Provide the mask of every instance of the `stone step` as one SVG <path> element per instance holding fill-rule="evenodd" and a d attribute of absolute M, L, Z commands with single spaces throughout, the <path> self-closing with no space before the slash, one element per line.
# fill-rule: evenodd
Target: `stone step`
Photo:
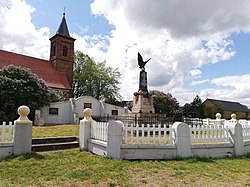
<path fill-rule="evenodd" d="M 58 143 L 69 142 L 78 141 L 78 137 L 72 136 L 67 136 L 63 137 L 52 137 L 36 138 L 32 138 L 32 145 L 37 144 L 43 144 Z"/>
<path fill-rule="evenodd" d="M 69 149 L 78 148 L 79 146 L 79 142 L 75 141 L 73 142 L 61 143 L 45 144 L 38 144 L 32 145 L 32 151 L 37 152 L 49 151 L 60 150 Z"/>
<path fill-rule="evenodd" d="M 47 137 L 45 138 L 33 138 L 32 141 L 32 151 L 36 152 L 49 151 L 60 150 L 67 149 L 78 148 L 79 146 L 78 137 Z"/>

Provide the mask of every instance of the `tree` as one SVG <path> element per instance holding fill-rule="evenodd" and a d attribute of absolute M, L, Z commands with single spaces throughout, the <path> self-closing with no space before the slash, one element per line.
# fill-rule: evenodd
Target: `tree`
<path fill-rule="evenodd" d="M 166 93 L 156 90 L 149 91 L 151 92 L 149 93 L 152 94 L 154 98 L 153 105 L 154 103 L 155 113 L 167 114 L 165 115 L 167 116 L 174 116 L 179 107 L 179 104 L 176 98 L 174 98 L 170 93 L 164 94 Z"/>
<path fill-rule="evenodd" d="M 10 65 L 0 70 L 0 101 L 1 105 L 0 112 L 0 122 L 5 121 L 12 121 L 18 118 L 17 111 L 18 107 L 22 105 L 26 105 L 30 108 L 31 112 L 31 120 L 35 116 L 33 115 L 35 110 L 47 105 L 53 100 L 55 96 L 51 90 L 45 85 L 44 81 L 40 79 L 34 74 L 29 70 L 25 68 L 15 67 L 17 66 Z"/>
<path fill-rule="evenodd" d="M 218 102 L 214 102 L 214 105 L 209 107 L 205 107 L 204 112 L 205 117 L 210 118 L 214 118 L 216 114 L 216 113 L 220 113 L 223 117 L 224 110 L 223 112 L 223 107 L 222 103 Z"/>
<path fill-rule="evenodd" d="M 119 69 L 114 69 L 110 67 L 106 67 L 105 62 L 97 63 L 87 55 L 79 51 L 75 52 L 75 59 L 73 77 L 73 96 L 78 97 L 85 95 L 92 96 L 99 100 L 104 99 L 109 103 L 113 103 L 117 102 L 117 99 L 120 99 L 120 94 L 118 93 L 119 87 L 118 87 L 120 75 Z"/>
<path fill-rule="evenodd" d="M 198 95 L 197 94 L 195 98 L 194 98 L 192 103 L 191 104 L 192 107 L 194 112 L 195 116 L 199 118 L 203 118 L 204 116 L 204 108 L 202 102 L 202 101 Z"/>
<path fill-rule="evenodd" d="M 193 117 L 203 118 L 204 116 L 204 108 L 202 102 L 202 101 L 198 95 L 196 95 L 196 96 L 190 104 L 188 103 L 187 102 L 184 106 L 184 114 L 188 116 Z"/>

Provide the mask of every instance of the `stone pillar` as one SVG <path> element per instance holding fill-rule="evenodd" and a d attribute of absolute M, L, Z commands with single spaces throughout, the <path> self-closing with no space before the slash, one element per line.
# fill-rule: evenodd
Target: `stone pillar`
<path fill-rule="evenodd" d="M 237 122 L 235 121 L 237 121 L 237 117 L 236 114 L 232 113 L 234 114 L 231 114 L 231 121 Z"/>
<path fill-rule="evenodd" d="M 138 92 L 141 91 L 145 93 L 146 94 L 148 94 L 147 83 L 147 72 L 145 70 L 141 70 L 140 73 L 139 84 L 139 88 Z"/>
<path fill-rule="evenodd" d="M 215 126 L 219 126 L 223 124 L 223 120 L 221 119 L 222 115 L 220 113 L 216 113 L 215 118 L 216 116 L 215 124 L 214 122 Z M 209 123 L 208 122 L 208 124 L 209 124 Z"/>
<path fill-rule="evenodd" d="M 234 145 L 234 155 L 236 156 L 243 155 L 244 153 L 244 149 L 243 136 L 243 132 L 242 125 L 239 123 L 238 122 L 236 114 L 231 114 L 231 120 L 227 121 L 226 125 L 227 125 L 229 129 L 229 133 L 233 141 L 232 141 Z"/>
<path fill-rule="evenodd" d="M 121 159 L 121 153 L 122 135 L 122 125 L 123 125 L 121 121 L 111 121 L 108 126 L 108 131 L 107 148 L 107 156 L 116 159 Z"/>
<path fill-rule="evenodd" d="M 31 152 L 32 142 L 32 121 L 29 120 L 28 117 L 27 117 L 30 112 L 30 109 L 26 106 L 23 105 L 18 108 L 18 113 L 20 117 L 16 120 L 14 122 L 15 126 L 14 143 L 14 155 L 26 154 Z"/>
<path fill-rule="evenodd" d="M 236 123 L 238 124 L 235 124 L 234 128 L 234 132 L 235 132 L 233 136 L 234 144 L 234 154 L 235 156 L 244 155 L 244 150 L 243 135 L 242 125 L 240 123 Z"/>
<path fill-rule="evenodd" d="M 83 150 L 88 150 L 88 139 L 92 138 L 91 137 L 91 125 L 94 121 L 95 122 L 92 118 L 92 110 L 89 108 L 85 108 L 83 111 L 83 113 L 84 119 L 80 121 L 80 125 L 79 140 L 80 149 Z"/>
<path fill-rule="evenodd" d="M 173 124 L 173 128 L 175 131 L 176 137 L 175 142 L 177 150 L 177 156 L 181 158 L 183 158 L 191 156 L 191 142 L 190 131 L 189 127 L 186 123 L 180 122 L 176 122 Z"/>

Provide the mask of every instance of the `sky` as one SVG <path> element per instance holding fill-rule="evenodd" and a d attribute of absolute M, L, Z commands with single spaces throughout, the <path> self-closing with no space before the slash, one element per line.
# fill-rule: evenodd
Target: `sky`
<path fill-rule="evenodd" d="M 106 65 L 114 68 L 118 68 L 122 75 L 120 82 L 120 93 L 123 100 L 132 100 L 133 94 L 139 87 L 139 74 L 140 70 L 137 63 L 137 51 L 141 54 L 144 60 L 151 59 L 145 66 L 148 76 L 148 89 L 162 91 L 166 93 L 170 93 L 179 101 L 180 105 L 191 102 L 197 94 L 203 101 L 207 98 L 239 102 L 250 107 L 250 0 L 244 0 L 191 0 L 155 0 L 75 0 L 0 0 L 0 49 L 10 51 L 48 60 L 50 43 L 49 38 L 55 34 L 61 21 L 63 12 L 65 11 L 68 28 L 72 37 L 76 39 L 75 44 L 75 50 L 79 50 L 90 56 L 97 62 L 106 61 Z"/>

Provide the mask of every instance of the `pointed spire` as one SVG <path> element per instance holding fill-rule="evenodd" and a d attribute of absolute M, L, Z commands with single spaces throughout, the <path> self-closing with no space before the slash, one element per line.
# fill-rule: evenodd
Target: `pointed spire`
<path fill-rule="evenodd" d="M 66 37 L 70 37 L 66 21 L 65 16 L 65 9 L 63 13 L 63 17 L 61 23 L 62 24 L 60 24 L 56 34 L 59 34 Z"/>

